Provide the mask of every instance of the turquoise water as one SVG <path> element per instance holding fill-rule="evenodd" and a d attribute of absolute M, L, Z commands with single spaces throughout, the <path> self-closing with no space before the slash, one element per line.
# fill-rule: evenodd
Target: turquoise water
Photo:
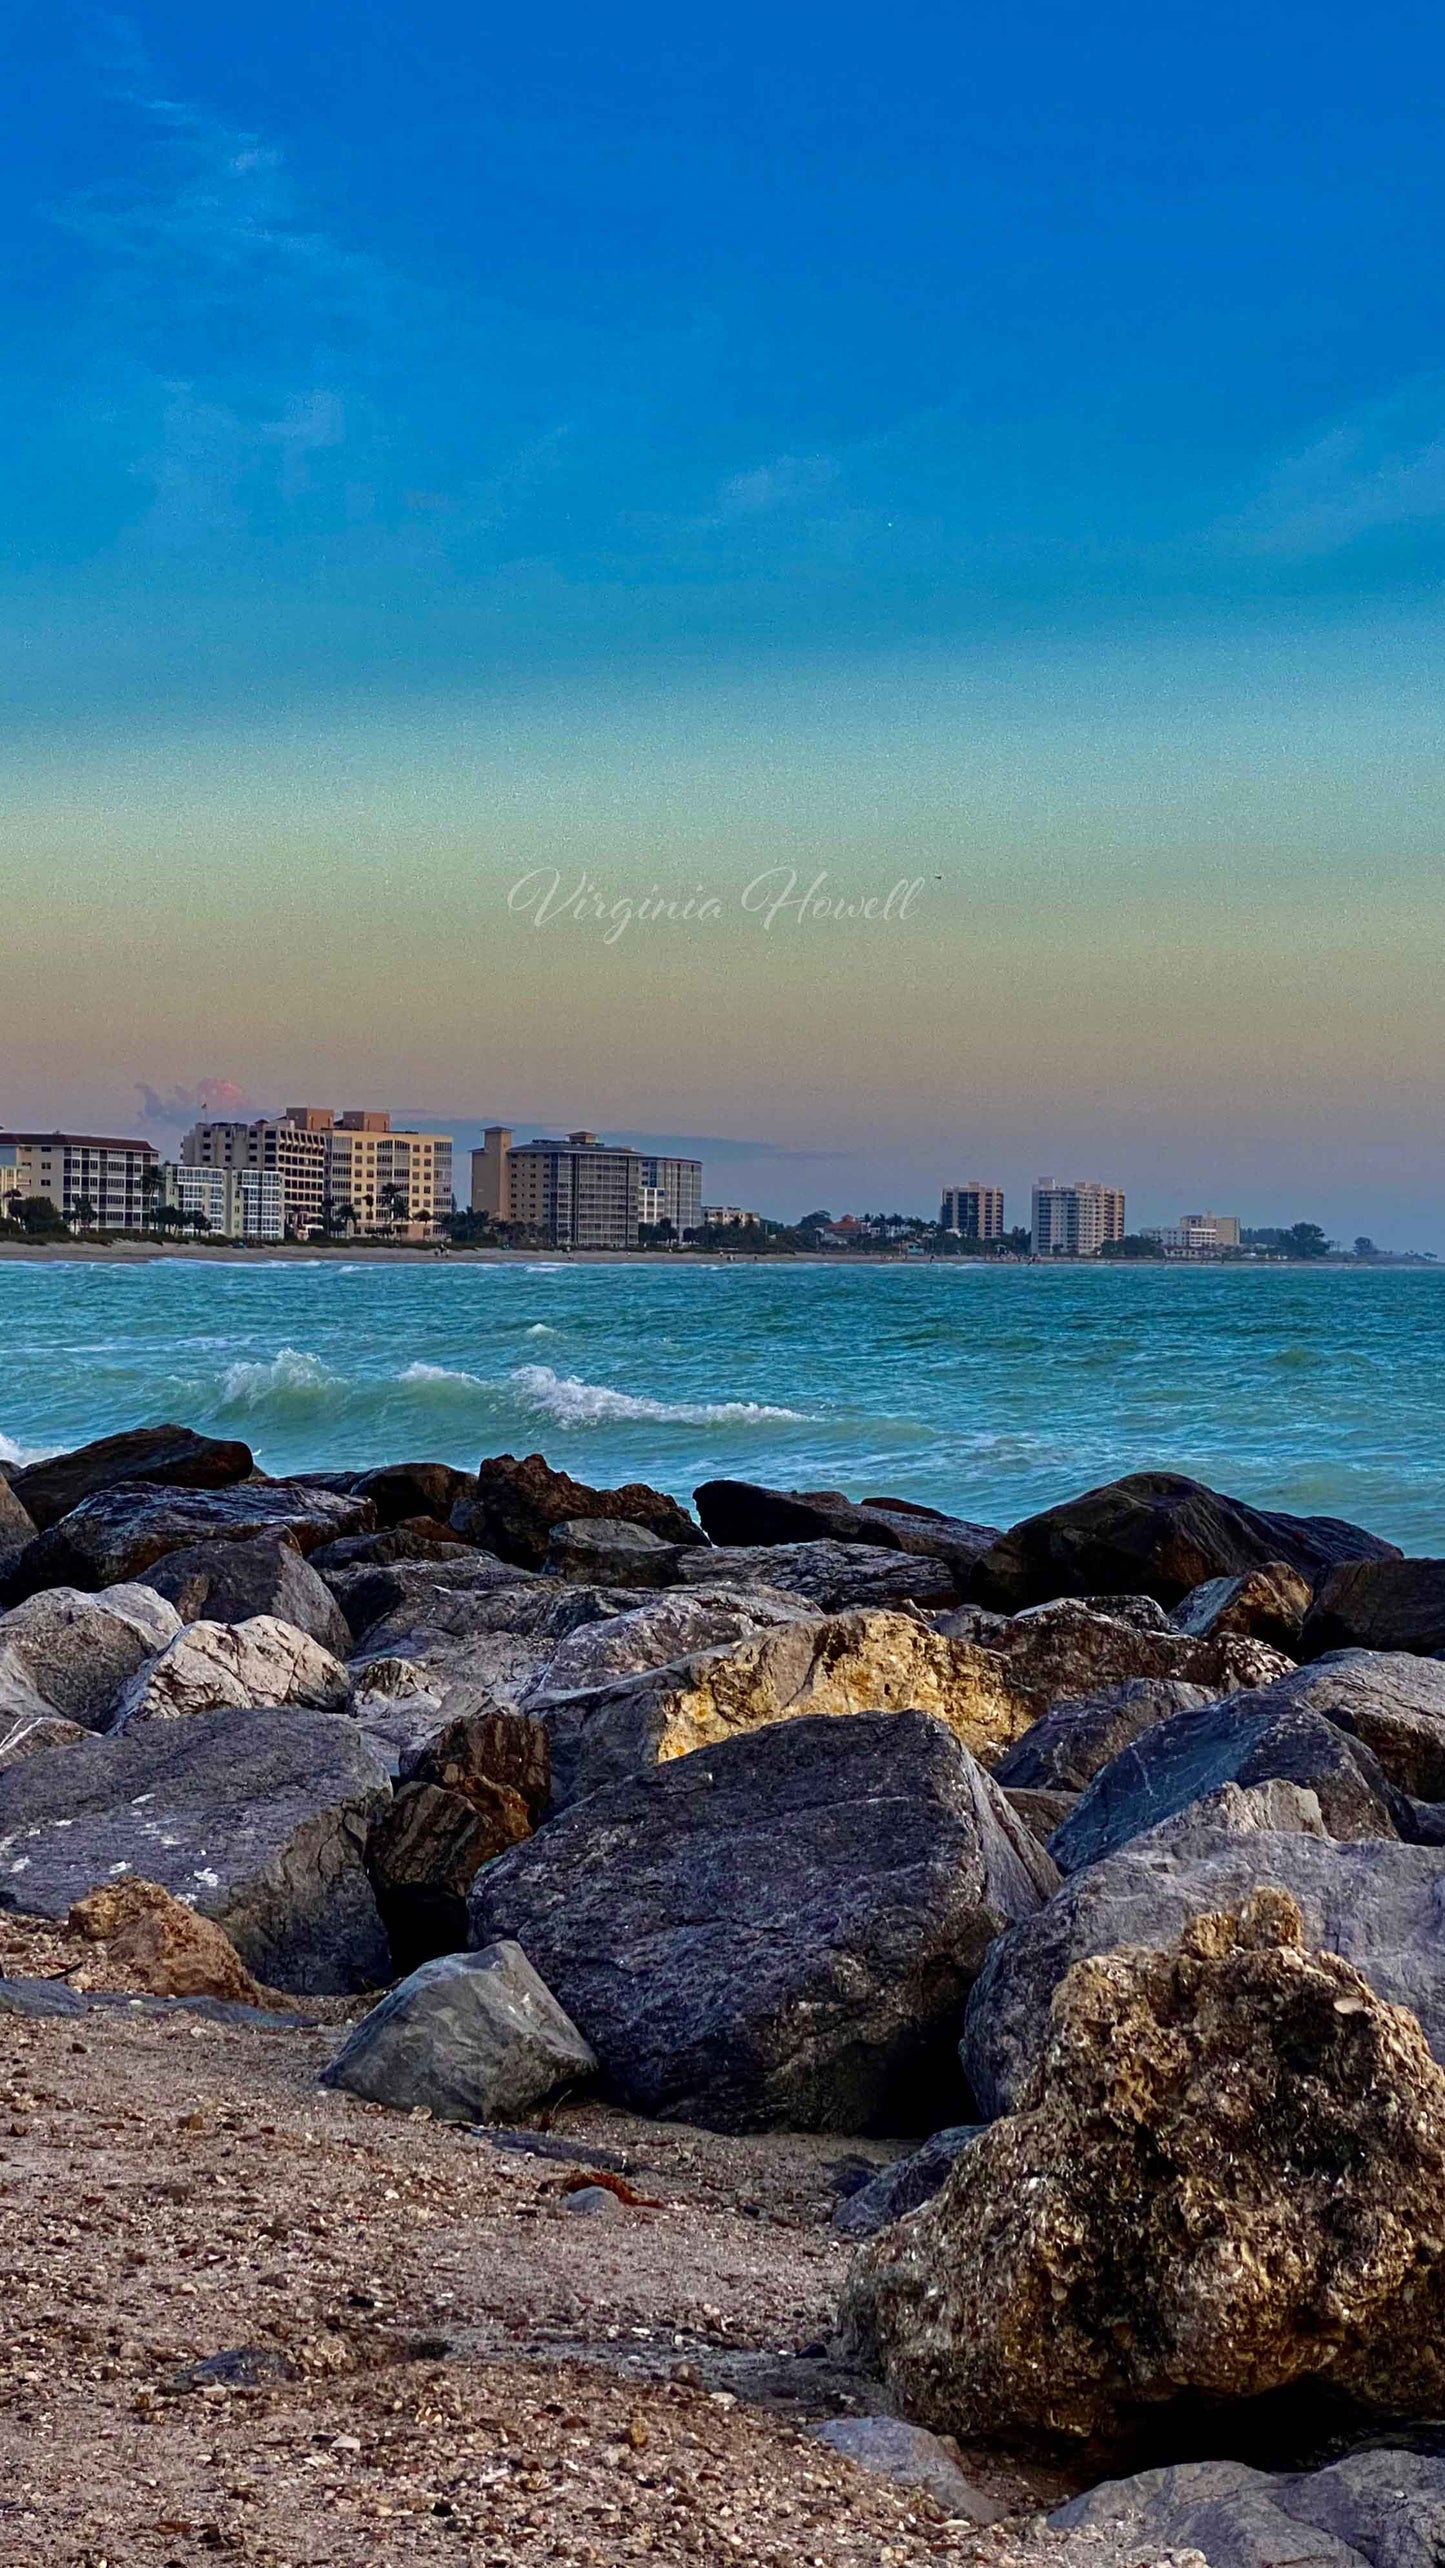
<path fill-rule="evenodd" d="M 1173 1466 L 1265 1503 L 1346 1514 L 1417 1551 L 1445 1552 L 1445 1272 L 1404 1271 L 987 1269 L 967 1264 L 837 1270 L 804 1266 L 550 1265 L 191 1264 L 180 1261 L 126 1264 L 0 1262 L 0 1459 L 54 1449 L 133 1423 L 171 1418 L 247 1440 L 273 1471 L 429 1455 L 472 1466 L 487 1452 L 539 1450 L 583 1479 L 642 1477 L 685 1496 L 699 1478 L 722 1474 L 909 1497 L 1001 1523 L 1133 1467 Z"/>

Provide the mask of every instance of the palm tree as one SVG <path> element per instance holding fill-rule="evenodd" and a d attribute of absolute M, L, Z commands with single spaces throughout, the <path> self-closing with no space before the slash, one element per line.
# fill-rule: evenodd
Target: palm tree
<path fill-rule="evenodd" d="M 91 1228 L 97 1221 L 97 1208 L 88 1196 L 82 1195 L 73 1205 L 70 1218 L 74 1226 L 81 1229 Z"/>
<path fill-rule="evenodd" d="M 399 1220 L 406 1220 L 410 1214 L 410 1199 L 408 1189 L 396 1183 L 390 1183 L 382 1187 L 380 1199 L 388 1230 L 394 1230 Z"/>

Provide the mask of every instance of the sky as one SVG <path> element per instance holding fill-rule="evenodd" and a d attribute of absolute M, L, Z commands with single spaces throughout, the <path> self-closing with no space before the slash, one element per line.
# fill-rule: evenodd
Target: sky
<path fill-rule="evenodd" d="M 1124 1183 L 1131 1224 L 1207 1208 L 1445 1250 L 1440 993 L 1445 955 L 1445 350 L 1441 220 L 1445 29 L 1427 7 L 1033 5 L 593 10 L 169 0 L 127 13 L 9 0 L 0 310 L 10 397 L 0 416 L 0 1122 L 174 1134 L 203 1102 L 379 1104 L 470 1137 L 485 1120 L 682 1140 L 703 1151 L 706 1195 L 770 1212 L 924 1209 L 961 1179 L 1003 1183 L 1015 1219 L 1039 1174 Z"/>

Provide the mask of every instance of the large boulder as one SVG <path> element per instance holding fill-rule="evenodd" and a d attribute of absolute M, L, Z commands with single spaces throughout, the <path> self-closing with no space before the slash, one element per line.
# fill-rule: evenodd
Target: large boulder
<path fill-rule="evenodd" d="M 1078 2531 L 1100 2544 L 1120 2543 L 1131 2559 L 1156 2561 L 1166 2549 L 1201 2556 L 1211 2568 L 1275 2568 L 1275 2563 L 1296 2563 L 1296 2568 L 1430 2568 L 1445 2555 L 1445 2458 L 1439 2450 L 1383 2447 L 1358 2450 L 1320 2469 L 1270 2473 L 1236 2460 L 1187 2461 L 1104 2483 L 1053 2512 L 1048 2527 L 1059 2536 Z"/>
<path fill-rule="evenodd" d="M 310 1557 L 311 1566 L 329 1583 L 333 1573 L 388 1566 L 402 1562 L 439 1562 L 453 1566 L 472 1557 L 472 1547 L 448 1525 L 428 1519 L 411 1519 L 388 1530 L 344 1537 L 319 1547 Z"/>
<path fill-rule="evenodd" d="M 545 1574 L 583 1584 L 666 1588 L 677 1583 L 696 1547 L 666 1542 L 645 1527 L 619 1519 L 585 1518 L 552 1526 L 542 1567 Z"/>
<path fill-rule="evenodd" d="M 966 1593 L 974 1564 L 999 1537 L 997 1528 L 976 1525 L 926 1508 L 887 1499 L 855 1503 L 842 1492 L 781 1490 L 738 1480 L 720 1479 L 701 1484 L 693 1493 L 703 1528 L 714 1544 L 751 1547 L 826 1541 L 900 1551 L 942 1564 L 952 1576 L 957 1593 Z"/>
<path fill-rule="evenodd" d="M 1034 1704 L 998 1659 L 966 1642 L 952 1641 L 909 1614 L 875 1611 L 796 1620 L 656 1668 L 651 1673 L 561 1695 L 553 1690 L 560 1650 L 544 1689 L 530 1698 L 551 1737 L 555 1804 L 561 1806 L 620 1778 L 760 1727 L 815 1716 L 920 1711 L 939 1717 L 966 1747 L 987 1762 L 1025 1730 L 1033 1716 Z"/>
<path fill-rule="evenodd" d="M 122 1965 L 136 1986 L 154 1995 L 173 1997 L 208 1997 L 231 2003 L 262 2005 L 264 1995 L 222 1929 L 153 1881 L 126 1875 L 97 1889 L 71 1907 L 66 1921 L 67 1931 L 104 1947 L 107 1962 Z"/>
<path fill-rule="evenodd" d="M 412 1681 L 443 1698 L 460 1686 L 488 1691 L 498 1702 L 516 1702 L 541 1681 L 557 1647 L 571 1632 L 649 1599 L 623 1591 L 599 1591 L 541 1579 L 497 1585 L 431 1587 L 369 1625 L 351 1663 L 358 1686 L 366 1685 L 382 1663 L 409 1668 Z"/>
<path fill-rule="evenodd" d="M 1212 1579 L 1191 1590 L 1168 1617 L 1172 1628 L 1191 1637 L 1210 1638 L 1232 1635 L 1263 1641 L 1294 1659 L 1301 1657 L 1300 1636 L 1313 1594 L 1308 1578 L 1286 1562 L 1274 1562 L 1239 1575 Z"/>
<path fill-rule="evenodd" d="M 770 1588 L 724 1588 L 676 1590 L 652 1596 L 633 1590 L 634 1602 L 617 1595 L 618 1611 L 575 1625 L 556 1642 L 530 1699 L 588 1690 L 634 1676 L 777 1629 L 800 1626 L 814 1628 L 820 1618 L 803 1600 Z"/>
<path fill-rule="evenodd" d="M 201 1543 L 167 1555 L 151 1566 L 146 1583 L 174 1604 L 183 1622 L 207 1621 L 232 1624 L 265 1614 L 302 1631 L 338 1657 L 345 1658 L 353 1645 L 349 1628 L 335 1597 L 289 1536 L 259 1536 L 246 1541 Z"/>
<path fill-rule="evenodd" d="M 354 1482 L 350 1493 L 369 1500 L 375 1508 L 378 1524 L 385 1530 L 410 1520 L 427 1519 L 446 1525 L 453 1509 L 466 1504 L 476 1494 L 476 1475 L 437 1461 L 423 1461 L 389 1465 L 362 1473 Z"/>
<path fill-rule="evenodd" d="M 333 1555 L 349 1546 L 331 1545 L 311 1557 L 327 1564 L 320 1573 L 338 1602 L 356 1642 L 361 1644 L 374 1625 L 402 1614 L 406 1619 L 397 1628 L 426 1620 L 426 1609 L 434 1595 L 463 1592 L 478 1593 L 490 1587 L 514 1588 L 528 1576 L 495 1558 L 458 1543 L 439 1557 L 409 1555 L 380 1563 L 371 1560 L 335 1562 Z M 396 1536 L 365 1539 L 395 1541 Z"/>
<path fill-rule="evenodd" d="M 14 1492 L 8 1480 L 0 1473 L 0 1580 L 4 1579 L 35 1537 L 38 1528 Z"/>
<path fill-rule="evenodd" d="M 679 1759 L 592 1795 L 481 1872 L 470 1895 L 472 1942 L 515 1937 L 598 2054 L 610 2094 L 632 2109 L 732 2129 L 937 2128 L 963 2099 L 951 2050 L 967 1989 L 991 1940 L 1007 1922 L 1033 1914 L 1058 1880 L 1051 1864 L 965 1749 L 937 1719 L 907 1711 L 887 1716 L 789 1721 Z"/>
<path fill-rule="evenodd" d="M 41 1591 L 0 1616 L 0 1714 L 40 1721 L 54 1714 L 93 1730 L 106 1727 L 122 1686 L 181 1626 L 175 1608 L 145 1585 L 124 1584 L 93 1594 L 66 1587 Z"/>
<path fill-rule="evenodd" d="M 1244 1788 L 1273 1780 L 1293 1782 L 1315 1791 L 1330 1836 L 1341 1839 L 1387 1838 L 1410 1833 L 1408 1813 L 1370 1750 L 1314 1711 L 1274 1702 L 1267 1693 L 1241 1695 L 1187 1710 L 1135 1737 L 1096 1777 L 1050 1842 L 1050 1850 L 1066 1875 L 1097 1862 L 1229 1781 Z"/>
<path fill-rule="evenodd" d="M 933 1559 L 883 1548 L 875 1543 L 813 1541 L 793 1544 L 717 1547 L 694 1550 L 680 1561 L 679 1580 L 689 1587 L 762 1584 L 796 1594 L 825 1612 L 916 1605 L 922 1608 L 947 1608 L 957 1600 L 957 1580 L 945 1564 Z"/>
<path fill-rule="evenodd" d="M 1169 1629 L 1161 1616 L 1156 1624 L 1109 1611 L 1104 1599 L 1061 1598 L 1007 1617 L 968 1606 L 939 1618 L 941 1631 L 973 1642 L 1006 1659 L 1017 1681 L 1031 1689 L 1041 1715 L 1057 1702 L 1136 1678 L 1166 1679 L 1204 1687 L 1216 1695 L 1265 1684 L 1290 1670 L 1294 1662 L 1259 1641 L 1229 1633 L 1206 1637 L 1188 1636 Z"/>
<path fill-rule="evenodd" d="M 242 1710 L 291 1706 L 336 1710 L 347 1702 L 351 1688 L 345 1666 L 308 1635 L 272 1617 L 261 1615 L 235 1625 L 203 1621 L 184 1625 L 164 1646 L 140 1666 L 119 1693 L 108 1727 L 118 1733 L 139 1722 L 176 1721 L 226 1707 Z"/>
<path fill-rule="evenodd" d="M 1238 1701 L 1240 1708 L 1304 1710 L 1326 1719 L 1370 1749 L 1392 1786 L 1421 1802 L 1445 1802 L 1445 1665 L 1404 1652 L 1346 1650 L 1315 1661 Z"/>
<path fill-rule="evenodd" d="M 1007 1934 L 990 1950 L 968 2002 L 963 2045 L 963 2063 L 978 2109 L 988 2117 L 1014 2110 L 1045 2050 L 1053 1995 L 1074 1962 L 1124 1945 L 1158 1948 L 1171 1944 L 1195 1914 L 1238 1905 L 1263 1883 L 1287 1889 L 1304 1915 L 1308 1940 L 1344 1954 L 1385 1998 L 1417 2015 L 1437 2056 L 1445 2061 L 1445 1951 L 1439 1924 L 1445 1913 L 1445 1850 L 1381 1840 L 1336 1842 L 1323 1837 L 1315 1796 L 1298 1787 L 1277 1783 L 1244 1791 L 1231 1786 L 1070 1880 L 1039 1915 Z"/>
<path fill-rule="evenodd" d="M 344 1533 L 367 1529 L 373 1519 L 370 1503 L 318 1490 L 254 1482 L 238 1488 L 214 1490 L 164 1489 L 137 1483 L 106 1491 L 85 1500 L 27 1547 L 3 1584 L 7 1602 L 16 1602 L 44 1587 L 69 1584 L 89 1591 L 140 1578 L 164 1556 L 201 1543 L 288 1534 L 304 1554 Z"/>
<path fill-rule="evenodd" d="M 1007 1613 L 1060 1595 L 1143 1591 L 1171 1608 L 1204 1582 L 1284 1561 L 1314 1584 L 1343 1561 L 1400 1558 L 1397 1548 L 1342 1520 L 1262 1511 L 1177 1473 L 1140 1471 L 1016 1524 L 979 1560 L 971 1592 L 979 1602 Z"/>
<path fill-rule="evenodd" d="M 513 2123 L 596 2074 L 596 2057 L 516 1943 L 499 1942 L 479 1951 L 433 1959 L 391 1990 L 351 2029 L 322 2076 L 322 2084 L 404 2110 L 424 2108 L 440 2121 Z"/>
<path fill-rule="evenodd" d="M 1445 2081 L 1416 2022 L 1338 1955 L 1309 1948 L 1300 1909 L 1281 1891 L 1261 1890 L 1238 1915 L 1200 1914 L 1168 1950 L 1117 1950 L 1074 1967 L 1055 1998 L 1045 2056 L 1018 2109 L 974 2142 L 930 2205 L 862 2248 L 849 2283 L 845 2324 L 854 2349 L 878 2361 L 904 2411 L 935 2430 L 1021 2442 L 1043 2439 L 1125 2449 L 1170 2411 L 1225 2411 L 1293 2390 L 1381 2415 L 1438 2414 L 1445 2387 Z"/>
<path fill-rule="evenodd" d="M 74 1451 L 50 1456 L 15 1473 L 10 1487 L 39 1530 L 44 1532 L 88 1498 L 122 1485 L 138 1482 L 202 1490 L 222 1489 L 247 1479 L 255 1467 L 251 1449 L 242 1442 L 210 1438 L 179 1425 L 170 1424 L 124 1432 L 92 1442 Z"/>
<path fill-rule="evenodd" d="M 1011 1792 L 1022 1790 L 1078 1795 L 1133 1740 L 1183 1711 L 1202 1708 L 1216 1698 L 1204 1687 L 1164 1678 L 1138 1677 L 1054 1705 L 993 1765 L 994 1780 Z"/>
<path fill-rule="evenodd" d="M 36 1755 L 0 1773 L 0 1904 L 60 1920 L 91 1891 L 132 1872 L 158 1883 L 224 1927 L 252 1975 L 267 1985 L 301 1993 L 357 1990 L 389 1976 L 387 1943 L 362 1860 L 367 1826 L 391 1790 L 384 1767 L 345 1715 L 299 1710 L 262 1710 L 239 1722 L 231 1710 L 202 1714 L 184 1722 L 145 1722 L 118 1739 L 91 1738 Z"/>
<path fill-rule="evenodd" d="M 484 1800 L 421 1780 L 399 1782 L 392 1798 L 373 1819 L 366 1842 L 366 1867 L 388 1937 L 395 1969 L 406 1973 L 435 1957 L 462 1950 L 468 1942 L 468 1895 L 481 1866 L 531 1834 L 532 1818 L 522 1797 L 505 1786 L 492 1786 Z"/>
<path fill-rule="evenodd" d="M 1308 1660 L 1346 1649 L 1413 1653 L 1429 1657 L 1445 1653 L 1445 1558 L 1406 1558 L 1350 1562 L 1332 1571 L 1319 1586 L 1305 1620 L 1297 1656 Z"/>
<path fill-rule="evenodd" d="M 675 1500 L 641 1482 L 609 1490 L 595 1489 L 551 1468 L 540 1453 L 520 1458 L 506 1454 L 483 1461 L 477 1476 L 476 1494 L 452 1510 L 451 1522 L 471 1542 L 519 1566 L 538 1570 L 543 1564 L 553 1526 L 588 1517 L 617 1519 L 641 1525 L 667 1542 L 700 1544 L 706 1539 L 695 1522 Z"/>

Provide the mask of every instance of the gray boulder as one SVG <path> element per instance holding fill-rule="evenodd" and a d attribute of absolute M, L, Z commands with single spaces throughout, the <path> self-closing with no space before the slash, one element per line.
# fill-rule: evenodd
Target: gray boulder
<path fill-rule="evenodd" d="M 1320 1658 L 1255 1693 L 1237 1698 L 1239 1707 L 1287 1709 L 1317 1714 L 1362 1743 L 1377 1759 L 1386 1777 L 1398 1790 L 1423 1802 L 1445 1801 L 1445 1665 L 1401 1651 L 1351 1649 Z"/>
<path fill-rule="evenodd" d="M 171 1553 L 154 1563 L 146 1582 L 175 1605 L 182 1621 L 235 1624 L 259 1615 L 271 1616 L 307 1634 L 342 1660 L 353 1647 L 350 1629 L 335 1597 L 289 1536 L 261 1536 L 245 1541 L 210 1541 Z"/>
<path fill-rule="evenodd" d="M 788 1491 L 737 1480 L 721 1479 L 701 1484 L 694 1496 L 704 1530 L 715 1544 L 744 1547 L 803 1544 L 818 1541 L 879 1547 L 934 1561 L 948 1573 L 957 1594 L 965 1594 L 975 1562 L 999 1539 L 998 1529 L 972 1524 L 908 1502 L 883 1499 L 856 1504 L 840 1491 Z"/>
<path fill-rule="evenodd" d="M 160 1558 L 200 1543 L 289 1534 L 303 1553 L 343 1534 L 368 1529 L 373 1517 L 369 1503 L 318 1489 L 264 1483 L 221 1489 L 160 1488 L 136 1482 L 89 1497 L 27 1547 L 5 1581 L 7 1601 L 17 1602 L 44 1587 L 67 1584 L 90 1590 L 140 1579 Z"/>
<path fill-rule="evenodd" d="M 1284 1562 L 1273 1562 L 1239 1575 L 1212 1579 L 1191 1590 L 1168 1617 L 1172 1628 L 1189 1636 L 1208 1638 L 1230 1634 L 1263 1640 L 1296 1660 L 1301 1656 L 1300 1635 L 1311 1601 L 1311 1584 L 1301 1571 Z"/>
<path fill-rule="evenodd" d="M 1354 1562 L 1340 1566 L 1320 1583 L 1305 1621 L 1298 1655 L 1308 1660 L 1349 1648 L 1432 1656 L 1445 1651 L 1445 1559 L 1422 1557 Z"/>
<path fill-rule="evenodd" d="M 481 1872 L 470 1896 L 473 1943 L 515 1937 L 599 2055 L 610 2094 L 633 2109 L 728 2129 L 896 2129 L 941 2121 L 961 2095 L 948 2054 L 968 1987 L 992 1939 L 1009 1920 L 1032 1915 L 1055 1885 L 1054 1869 L 975 1762 L 939 1720 L 903 1713 L 788 1721 L 676 1760 L 592 1795 Z"/>
<path fill-rule="evenodd" d="M 322 2084 L 404 2110 L 425 2106 L 437 2120 L 513 2123 L 596 2074 L 596 2058 L 517 1944 L 503 1941 L 471 1953 L 457 1953 L 431 1960 L 394 1988 L 350 2031 L 322 2076 Z"/>
<path fill-rule="evenodd" d="M 940 2189 L 958 2159 L 987 2125 L 962 2123 L 934 2134 L 918 2148 L 895 2161 L 836 2205 L 831 2225 L 837 2233 L 855 2240 L 873 2236 L 882 2228 L 918 2208 Z"/>
<path fill-rule="evenodd" d="M 1201 1708 L 1216 1698 L 1206 1688 L 1168 1678 L 1138 1677 L 1053 1705 L 992 1769 L 996 1781 L 1005 1788 L 1080 1793 L 1131 1741 L 1183 1711 Z"/>
<path fill-rule="evenodd" d="M 891 2415 L 835 2417 L 809 2429 L 819 2442 L 862 2469 L 928 2495 L 951 2522 L 983 2527 L 1003 2520 L 1010 2508 L 989 2496 L 960 2467 L 957 2443 Z"/>
<path fill-rule="evenodd" d="M 1445 2555 L 1445 2459 L 1438 2450 L 1377 2448 L 1358 2451 L 1320 2470 L 1277 2474 L 1227 2460 L 1188 2462 L 1105 2483 L 1060 2508 L 1048 2520 L 1059 2534 L 1079 2530 L 1099 2536 L 1121 2535 L 1135 2558 L 1156 2558 L 1164 2546 L 1195 2552 L 1214 2568 L 1384 2568 L 1434 2568 Z"/>
<path fill-rule="evenodd" d="M 273 1617 L 259 1616 L 238 1624 L 200 1622 L 187 1624 L 141 1665 L 121 1689 L 107 1727 L 115 1734 L 139 1721 L 177 1721 L 226 1706 L 240 1711 L 287 1706 L 337 1710 L 348 1702 L 350 1689 L 346 1669 L 314 1639 Z"/>
<path fill-rule="evenodd" d="M 1281 1827 L 1281 1795 L 1296 1803 L 1295 1830 L 1310 1826 L 1311 1795 L 1278 1783 L 1261 1794 L 1226 1787 L 1212 1806 L 1190 1810 L 1070 1880 L 1040 1914 L 1001 1937 L 990 1950 L 967 2004 L 963 2063 L 978 2110 L 989 2117 L 1016 2110 L 1048 2043 L 1052 1996 L 1075 1961 L 1130 1945 L 1166 1949 L 1195 1916 L 1239 1908 L 1262 1885 L 1276 1885 L 1298 1900 L 1310 1943 L 1348 1959 L 1383 1997 L 1416 2013 L 1437 2060 L 1445 2055 L 1445 1850 L 1381 1840 L 1338 1842 Z"/>
<path fill-rule="evenodd" d="M 180 1627 L 175 1608 L 145 1585 L 123 1584 L 93 1595 L 65 1587 L 38 1592 L 0 1617 L 0 1716 L 36 1719 L 55 1714 L 94 1730 L 107 1726 L 122 1686 Z"/>
<path fill-rule="evenodd" d="M 1050 1842 L 1050 1851 L 1066 1875 L 1098 1862 L 1228 1781 L 1244 1788 L 1273 1780 L 1292 1782 L 1315 1791 L 1329 1834 L 1339 1839 L 1386 1838 L 1409 1833 L 1409 1812 L 1369 1749 L 1314 1711 L 1275 1701 L 1266 1693 L 1240 1695 L 1180 1713 L 1137 1737 L 1100 1771 Z"/>
<path fill-rule="evenodd" d="M 911 1605 L 941 1609 L 953 1603 L 958 1589 L 951 1571 L 938 1561 L 865 1543 L 822 1540 L 787 1544 L 719 1547 L 695 1550 L 681 1567 L 680 1582 L 688 1586 L 763 1585 L 795 1594 L 826 1612 Z"/>
<path fill-rule="evenodd" d="M 175 1424 L 126 1431 L 90 1443 L 74 1451 L 49 1456 L 13 1474 L 12 1491 L 41 1532 L 48 1529 L 85 1500 L 123 1484 L 144 1483 L 196 1489 L 219 1489 L 246 1480 L 255 1467 L 252 1452 L 243 1442 L 206 1437 Z"/>
<path fill-rule="evenodd" d="M 390 1794 L 385 1769 L 344 1714 L 280 1710 L 201 1714 L 185 1722 L 145 1723 L 118 1740 L 92 1737 L 30 1757 L 0 1774 L 0 1904 L 58 1919 L 87 1893 L 130 1872 L 155 1882 L 222 1926 L 259 1982 L 302 1993 L 357 1990 L 389 1976 L 387 1943 L 362 1860 L 368 1821 Z"/>
<path fill-rule="evenodd" d="M 517 1702 L 541 1682 L 559 1644 L 578 1629 L 650 1601 L 646 1591 L 594 1590 L 547 1579 L 470 1587 L 439 1586 L 370 1625 L 351 1663 L 358 1686 L 368 1682 L 368 1671 L 379 1661 L 401 1661 L 414 1670 L 414 1681 L 445 1698 L 458 1687 L 486 1690 L 498 1703 Z"/>
<path fill-rule="evenodd" d="M 693 1546 L 666 1542 L 646 1527 L 620 1519 L 586 1518 L 552 1526 L 542 1567 L 544 1574 L 587 1584 L 638 1587 L 666 1587 L 676 1583 L 681 1567 Z"/>
<path fill-rule="evenodd" d="M 722 1588 L 702 1591 L 674 1591 L 574 1627 L 557 1642 L 528 1701 L 535 1704 L 646 1673 L 700 1652 L 741 1641 L 753 1634 L 787 1625 L 816 1623 L 816 1614 L 803 1600 L 777 1589 Z"/>
<path fill-rule="evenodd" d="M 445 1547 L 441 1557 L 350 1560 L 334 1566 L 334 1555 L 351 1547 L 339 1542 L 311 1555 L 340 1606 L 358 1647 L 364 1644 L 373 1626 L 386 1621 L 401 1630 L 426 1619 L 426 1610 L 434 1594 L 462 1592 L 479 1593 L 491 1587 L 515 1587 L 530 1576 L 461 1543 Z M 369 1543 L 402 1539 L 394 1535 L 363 1538 Z"/>

